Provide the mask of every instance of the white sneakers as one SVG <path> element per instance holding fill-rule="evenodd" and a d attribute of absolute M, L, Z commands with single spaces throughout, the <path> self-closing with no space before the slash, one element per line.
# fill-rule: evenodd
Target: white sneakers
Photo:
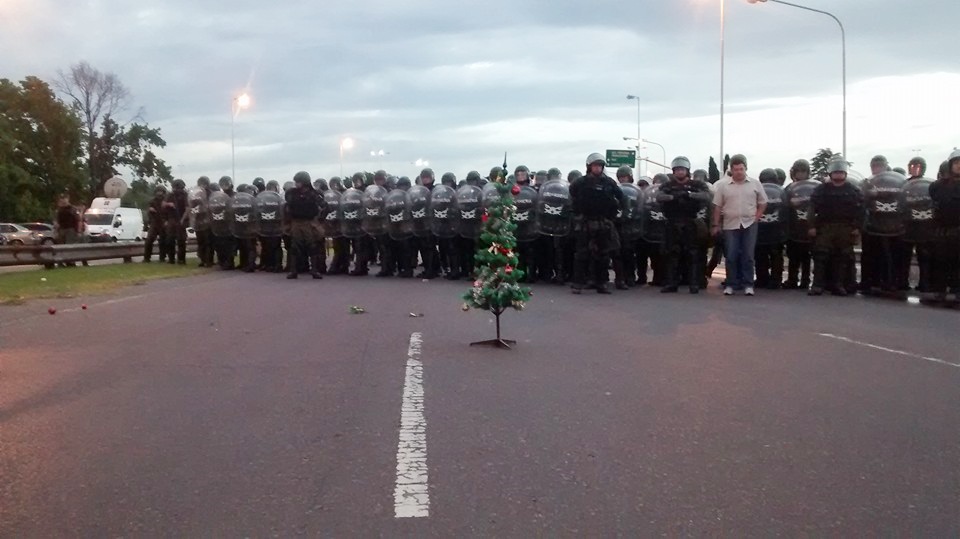
<path fill-rule="evenodd" d="M 754 296 L 755 292 L 754 287 L 750 286 L 745 287 L 744 292 L 746 296 Z M 723 295 L 730 296 L 734 295 L 734 290 L 731 286 L 724 287 Z"/>

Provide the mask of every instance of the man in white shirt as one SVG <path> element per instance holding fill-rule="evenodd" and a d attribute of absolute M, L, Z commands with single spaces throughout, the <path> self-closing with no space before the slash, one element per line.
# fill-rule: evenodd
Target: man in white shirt
<path fill-rule="evenodd" d="M 730 177 L 722 179 L 715 184 L 713 223 L 712 234 L 719 235 L 722 231 L 724 238 L 726 265 L 726 278 L 724 295 L 732 295 L 736 289 L 743 289 L 746 295 L 750 296 L 754 295 L 754 256 L 759 218 L 763 214 L 767 201 L 763 187 L 758 180 L 747 176 L 747 162 L 743 155 L 737 154 L 732 157 L 730 163 L 731 170 Z"/>

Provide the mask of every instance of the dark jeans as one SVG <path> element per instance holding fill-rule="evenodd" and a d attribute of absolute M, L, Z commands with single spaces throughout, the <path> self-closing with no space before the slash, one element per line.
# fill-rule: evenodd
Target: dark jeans
<path fill-rule="evenodd" d="M 738 290 L 747 287 L 752 287 L 754 283 L 755 253 L 758 226 L 755 222 L 750 227 L 723 231 L 724 239 L 724 248 L 726 260 L 726 285 Z"/>

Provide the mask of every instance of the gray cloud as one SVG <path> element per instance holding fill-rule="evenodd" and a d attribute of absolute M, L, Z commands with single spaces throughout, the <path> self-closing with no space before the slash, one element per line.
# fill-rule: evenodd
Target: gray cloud
<path fill-rule="evenodd" d="M 623 97 L 628 93 L 641 95 L 641 119 L 645 126 L 664 126 L 718 113 L 719 53 L 718 2 L 704 0 L 634 3 L 530 0 L 526 1 L 454 2 L 359 0 L 352 2 L 171 1 L 157 2 L 14 0 L 0 10 L 5 26 L 0 42 L 10 53 L 0 60 L 3 75 L 12 79 L 34 74 L 50 80 L 57 70 L 82 59 L 121 76 L 153 125 L 161 127 L 170 145 L 164 156 L 184 175 L 218 174 L 229 169 L 230 99 L 248 86 L 255 104 L 237 119 L 238 166 L 247 174 L 287 175 L 305 166 L 327 176 L 338 171 L 337 138 L 349 133 L 359 144 L 347 157 L 354 167 L 372 168 L 379 163 L 368 158 L 369 149 L 387 149 L 384 166 L 411 168 L 410 162 L 421 156 L 464 174 L 468 168 L 488 168 L 505 145 L 476 128 L 484 125 L 499 129 L 519 160 L 572 167 L 599 144 L 610 146 L 636 131 L 636 107 Z M 780 5 L 751 5 L 738 0 L 727 0 L 726 95 L 728 113 L 747 112 L 838 94 L 840 86 L 839 32 L 827 17 Z M 957 71 L 953 24 L 960 7 L 932 0 L 910 2 L 847 0 L 839 4 L 810 0 L 809 6 L 830 9 L 847 24 L 849 84 L 882 76 Z M 699 155 L 717 153 L 708 136 L 671 135 L 670 150 Z M 556 141 L 539 124 L 572 131 Z M 515 120 L 527 131 L 511 132 L 509 121 Z"/>

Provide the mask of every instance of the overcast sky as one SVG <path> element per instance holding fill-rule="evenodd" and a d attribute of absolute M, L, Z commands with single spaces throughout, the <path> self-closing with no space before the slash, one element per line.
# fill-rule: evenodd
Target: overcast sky
<path fill-rule="evenodd" d="M 257 176 L 285 181 L 301 168 L 324 178 L 339 174 L 339 139 L 352 136 L 357 145 L 344 154 L 344 173 L 381 168 L 398 175 L 415 175 L 417 159 L 427 159 L 438 174 L 452 170 L 461 179 L 471 168 L 485 173 L 509 151 L 508 166 L 581 168 L 588 152 L 628 148 L 623 136 L 637 137 L 637 102 L 626 100 L 627 93 L 641 96 L 639 136 L 663 144 L 667 160 L 684 153 L 699 169 L 720 152 L 720 13 L 718 0 L 667 0 L 642 2 L 553 0 L 426 1 L 206 0 L 127 1 L 115 0 L 1 0 L 0 5 L 0 76 L 16 80 L 32 74 L 52 82 L 58 70 L 82 60 L 119 76 L 133 94 L 133 109 L 144 106 L 146 121 L 161 130 L 169 145 L 160 154 L 183 179 L 230 174 L 231 100 L 247 90 L 254 102 L 235 119 L 237 182 L 248 182 Z M 830 10 L 844 22 L 847 33 L 848 153 L 855 169 L 866 172 L 871 155 L 882 153 L 900 167 L 919 150 L 935 168 L 960 141 L 960 2 L 933 0 L 797 0 L 808 6 Z M 788 168 L 795 158 L 810 158 L 820 147 L 842 148 L 840 28 L 828 17 L 782 5 L 726 0 L 726 100 L 724 152 L 746 154 L 754 177 L 765 167 Z M 651 145 L 640 153 L 661 162 L 661 148 Z M 381 149 L 389 153 L 380 160 L 369 155 Z"/>

